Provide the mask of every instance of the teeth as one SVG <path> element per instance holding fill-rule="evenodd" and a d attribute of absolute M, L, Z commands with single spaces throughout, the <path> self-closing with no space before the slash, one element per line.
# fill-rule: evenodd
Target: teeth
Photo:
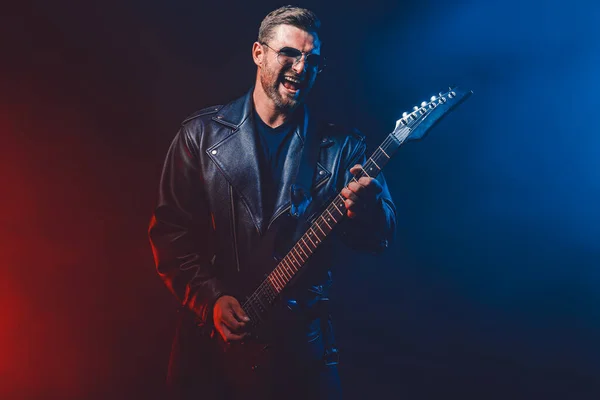
<path fill-rule="evenodd" d="M 286 76 L 285 79 L 286 80 L 296 84 L 300 84 L 300 80 L 299 80 L 289 77 Z"/>

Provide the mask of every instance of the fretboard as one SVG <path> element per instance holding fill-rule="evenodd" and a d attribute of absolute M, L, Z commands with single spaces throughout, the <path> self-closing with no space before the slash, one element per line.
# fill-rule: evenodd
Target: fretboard
<path fill-rule="evenodd" d="M 281 260 L 273 270 L 246 301 L 242 306 L 249 316 L 253 325 L 259 324 L 281 292 L 298 273 L 310 257 L 333 230 L 346 214 L 346 209 L 344 203 L 345 199 L 340 192 L 335 197 L 313 222 L 304 234 Z M 374 178 L 378 176 L 381 171 L 402 144 L 410 132 L 409 128 L 405 127 L 403 134 L 398 136 L 398 132 L 388 135 L 381 145 L 377 148 L 363 166 L 361 172 L 352 178 L 349 183 L 357 180 L 364 176 Z"/>

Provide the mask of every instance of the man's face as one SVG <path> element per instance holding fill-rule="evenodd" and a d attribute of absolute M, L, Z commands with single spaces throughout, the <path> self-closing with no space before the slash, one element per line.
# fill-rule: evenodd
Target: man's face
<path fill-rule="evenodd" d="M 263 46 L 265 51 L 263 62 L 259 69 L 260 84 L 269 99 L 274 102 L 276 108 L 282 111 L 290 111 L 303 102 L 313 85 L 317 75 L 318 68 L 307 65 L 304 55 L 297 64 L 281 65 L 278 60 L 277 52 L 284 48 L 293 48 L 305 53 L 320 54 L 320 41 L 316 35 L 290 25 L 278 25 L 273 32 L 273 38 L 266 43 L 269 47 Z"/>

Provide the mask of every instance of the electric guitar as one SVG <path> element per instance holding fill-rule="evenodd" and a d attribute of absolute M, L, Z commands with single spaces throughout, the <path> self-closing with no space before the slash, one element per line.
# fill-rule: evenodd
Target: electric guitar
<path fill-rule="evenodd" d="M 325 240 L 335 227 L 346 215 L 343 196 L 339 192 L 316 218 L 312 219 L 308 228 L 258 286 L 241 303 L 244 310 L 250 318 L 248 339 L 233 343 L 221 343 L 226 354 L 232 355 L 230 364 L 239 370 L 254 369 L 261 363 L 260 353 L 268 351 L 269 344 L 260 340 L 260 331 L 274 304 L 279 298 L 281 293 L 288 285 L 303 269 L 307 261 Z M 394 129 L 376 149 L 363 166 L 362 171 L 350 180 L 356 181 L 364 175 L 375 179 L 403 143 L 423 138 L 440 120 L 468 98 L 473 92 L 450 88 L 447 92 L 431 97 L 430 101 L 422 102 L 419 106 L 415 106 L 411 112 L 404 112 L 401 119 L 397 121 Z"/>

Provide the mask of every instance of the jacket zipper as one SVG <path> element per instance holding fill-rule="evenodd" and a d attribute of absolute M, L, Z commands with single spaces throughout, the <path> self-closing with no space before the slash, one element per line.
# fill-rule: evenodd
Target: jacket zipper
<path fill-rule="evenodd" d="M 233 194 L 233 189 L 231 185 L 229 185 L 230 198 L 231 202 L 232 229 L 233 242 L 234 248 L 234 254 L 237 270 L 239 272 L 240 272 L 240 268 L 238 250 L 237 238 L 236 229 L 236 223 L 235 210 Z"/>

